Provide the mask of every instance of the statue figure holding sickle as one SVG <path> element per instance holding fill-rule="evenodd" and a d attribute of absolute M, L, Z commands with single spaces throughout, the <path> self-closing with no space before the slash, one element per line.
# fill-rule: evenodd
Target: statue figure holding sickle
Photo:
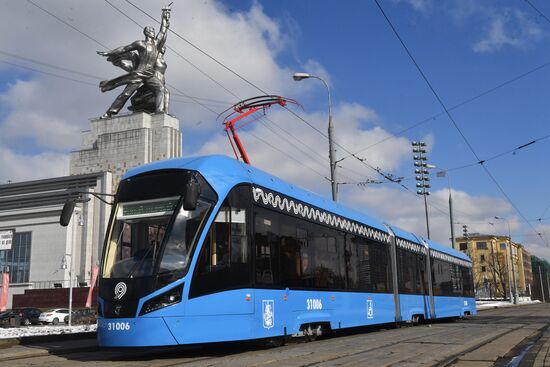
<path fill-rule="evenodd" d="M 162 18 L 159 33 L 155 36 L 154 28 L 150 26 L 144 27 L 145 40 L 138 40 L 128 45 L 119 47 L 113 50 L 105 52 L 100 51 L 96 52 L 102 56 L 106 56 L 108 61 L 128 72 L 114 79 L 101 81 L 99 85 L 102 92 L 110 91 L 120 86 L 125 85 L 123 92 L 117 96 L 115 100 L 106 112 L 101 118 L 107 118 L 117 114 L 132 96 L 130 110 L 137 112 L 142 111 L 150 113 L 167 113 L 169 93 L 165 85 L 164 75 L 166 68 L 166 64 L 164 60 L 165 46 L 171 9 L 170 5 L 162 9 Z"/>

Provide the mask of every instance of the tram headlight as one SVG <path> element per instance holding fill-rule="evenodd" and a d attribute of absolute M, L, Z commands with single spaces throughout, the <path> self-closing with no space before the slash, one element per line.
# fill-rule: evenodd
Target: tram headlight
<path fill-rule="evenodd" d="M 140 312 L 140 316 L 177 303 L 181 302 L 183 289 L 183 284 L 182 284 L 167 291 L 157 296 L 146 301 L 143 305 Z"/>

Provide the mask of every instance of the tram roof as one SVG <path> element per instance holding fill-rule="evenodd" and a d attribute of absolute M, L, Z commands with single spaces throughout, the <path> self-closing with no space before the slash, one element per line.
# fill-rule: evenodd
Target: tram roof
<path fill-rule="evenodd" d="M 398 227 L 396 227 L 392 225 L 390 225 L 391 228 L 395 235 L 402 238 L 415 243 L 421 244 L 421 242 L 419 238 L 412 233 L 409 232 Z"/>
<path fill-rule="evenodd" d="M 457 258 L 459 258 L 467 261 L 471 261 L 471 260 L 467 255 L 448 246 L 445 246 L 427 239 L 425 239 L 425 240 L 430 248 L 438 251 L 446 253 Z"/>

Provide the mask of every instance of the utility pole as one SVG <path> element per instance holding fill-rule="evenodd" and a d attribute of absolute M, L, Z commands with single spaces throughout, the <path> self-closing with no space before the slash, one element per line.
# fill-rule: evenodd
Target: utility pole
<path fill-rule="evenodd" d="M 427 197 L 431 193 L 426 189 L 430 189 L 429 181 L 430 181 L 426 154 L 427 152 L 426 148 L 426 143 L 422 141 L 413 141 L 412 143 L 414 156 L 413 157 L 415 161 L 413 166 L 417 167 L 415 170 L 415 174 L 417 174 L 416 179 L 417 194 L 423 196 L 424 200 L 425 211 L 427 232 L 427 238 L 430 239 L 429 219 L 428 212 L 427 201 Z"/>
<path fill-rule="evenodd" d="M 443 170 L 436 173 L 437 177 L 447 177 L 448 182 L 449 200 L 449 210 L 450 226 L 451 242 L 451 246 L 453 249 L 460 250 L 459 248 L 456 248 L 455 240 L 454 227 L 453 215 L 452 196 L 450 179 L 450 175 L 447 174 L 447 171 Z M 427 165 L 427 168 L 433 167 L 435 168 L 436 166 Z"/>
<path fill-rule="evenodd" d="M 452 248 L 455 249 L 455 238 L 453 220 L 453 212 L 452 201 L 452 197 L 450 189 L 449 190 L 449 202 L 450 220 L 451 238 Z"/>
<path fill-rule="evenodd" d="M 511 234 L 510 225 L 508 219 L 498 216 L 493 217 L 496 219 L 505 221 L 507 223 L 508 231 L 508 240 L 510 248 L 509 249 L 510 255 L 511 269 L 513 281 L 513 286 L 514 286 L 512 293 L 511 293 L 513 297 L 511 300 L 514 304 L 517 304 L 517 286 L 515 270 L 514 258 L 513 251 L 513 246 L 511 238 Z M 512 283 L 510 283 L 510 288 L 512 285 Z"/>
<path fill-rule="evenodd" d="M 542 301 L 544 304 L 545 300 L 544 290 L 543 283 L 541 269 L 541 267 L 539 264 L 539 273 L 540 285 L 542 297 Z"/>

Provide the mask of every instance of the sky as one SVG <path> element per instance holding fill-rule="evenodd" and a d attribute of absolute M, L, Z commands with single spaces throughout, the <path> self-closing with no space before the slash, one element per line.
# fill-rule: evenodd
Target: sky
<path fill-rule="evenodd" d="M 426 141 L 431 171 L 431 195 L 427 197 L 431 238 L 450 246 L 448 196 L 452 193 L 455 233 L 460 236 L 464 224 L 470 233 L 509 235 L 535 255 L 550 259 L 549 128 L 550 34 L 550 3 L 539 0 L 492 1 L 446 0 L 315 1 L 311 0 L 248 1 L 174 0 L 166 56 L 166 79 L 172 93 L 170 113 L 180 119 L 184 155 L 233 154 L 218 115 L 239 100 L 268 93 L 298 100 L 302 107 L 288 106 L 293 113 L 274 105 L 264 116 L 238 131 L 253 165 L 328 198 L 330 194 L 327 129 L 328 123 L 327 92 L 321 80 L 292 81 L 293 72 L 306 72 L 326 80 L 331 91 L 340 203 L 419 235 L 427 235 L 423 199 L 416 194 L 411 141 Z M 103 114 L 119 91 L 100 93 L 98 81 L 113 78 L 123 73 L 96 54 L 143 38 L 142 27 L 149 24 L 158 28 L 162 6 L 158 1 L 132 0 L 36 0 L 18 1 L 0 0 L 0 184 L 68 175 L 70 151 L 79 150 L 81 132 L 90 128 L 89 120 Z M 385 178 L 403 178 L 400 185 Z M 443 169 L 447 177 L 435 175 Z"/>

